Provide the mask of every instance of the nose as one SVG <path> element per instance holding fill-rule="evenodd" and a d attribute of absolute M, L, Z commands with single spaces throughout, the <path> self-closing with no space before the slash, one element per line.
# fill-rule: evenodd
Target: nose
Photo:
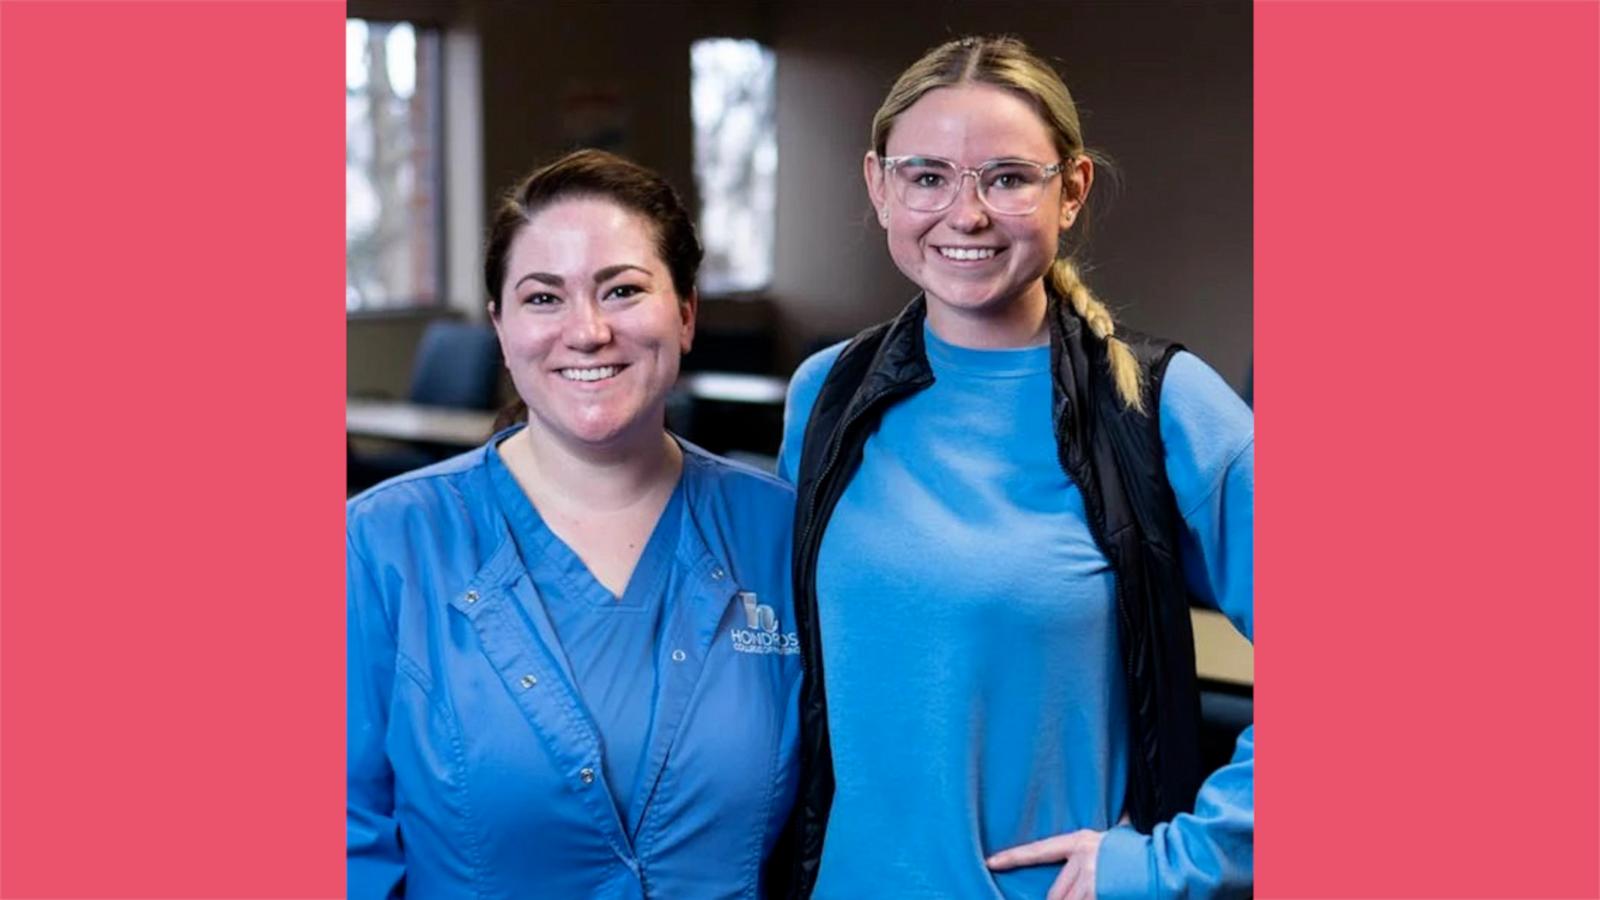
<path fill-rule="evenodd" d="M 597 349 L 611 342 L 612 336 L 611 329 L 606 317 L 596 302 L 581 302 L 573 305 L 570 309 L 563 333 L 566 344 L 572 349 L 586 351 Z"/>
<path fill-rule="evenodd" d="M 988 223 L 988 210 L 979 196 L 979 186 L 976 174 L 969 172 L 963 172 L 956 196 L 947 214 L 947 222 L 956 230 L 970 232 L 982 229 Z M 971 186 L 967 188 L 969 177 Z"/>

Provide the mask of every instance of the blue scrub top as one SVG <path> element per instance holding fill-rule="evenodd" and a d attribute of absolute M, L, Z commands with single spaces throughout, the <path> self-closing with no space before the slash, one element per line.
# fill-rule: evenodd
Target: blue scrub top
<path fill-rule="evenodd" d="M 758 895 L 761 870 L 793 803 L 800 661 L 794 645 L 789 562 L 794 497 L 785 484 L 686 444 L 683 477 L 620 604 L 545 527 L 492 450 L 508 431 L 482 448 L 378 486 L 351 501 L 347 510 L 348 730 L 347 854 L 350 897 L 441 896 L 729 897 Z M 613 605 L 590 617 L 599 598 Z"/>
<path fill-rule="evenodd" d="M 582 559 L 546 525 L 497 452 L 488 457 L 496 500 L 510 528 L 536 592 L 541 598 L 580 697 L 602 738 L 601 763 L 619 813 L 633 832 L 643 808 L 635 803 L 642 795 L 640 779 L 649 769 L 642 760 L 654 736 L 651 732 L 658 682 L 671 677 L 671 650 L 662 653 L 668 596 L 687 589 L 675 565 L 683 512 L 682 478 L 673 490 L 619 598 L 597 580 Z"/>

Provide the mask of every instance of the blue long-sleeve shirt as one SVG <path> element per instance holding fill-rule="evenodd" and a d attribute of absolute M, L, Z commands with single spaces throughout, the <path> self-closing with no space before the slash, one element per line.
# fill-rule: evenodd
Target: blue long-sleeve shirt
<path fill-rule="evenodd" d="M 490 446 L 386 483 L 351 501 L 347 514 L 347 872 L 350 897 L 758 897 L 761 870 L 794 801 L 800 663 L 794 638 L 789 571 L 793 494 L 777 480 L 685 446 L 683 477 L 658 529 L 617 609 L 582 609 L 606 592 L 543 523 Z"/>
<path fill-rule="evenodd" d="M 1183 815 L 1145 835 L 1115 825 L 1123 811 L 1130 752 L 1125 678 L 1121 670 L 1112 573 L 1086 525 L 1081 494 L 1059 466 L 1052 429 L 1048 347 L 978 351 L 951 345 L 925 331 L 935 383 L 890 408 L 864 447 L 863 460 L 829 521 L 818 559 L 817 592 L 836 786 L 815 897 L 844 897 L 1044 897 L 1060 865 L 991 874 L 983 858 L 1001 849 L 1080 828 L 1110 829 L 1097 857 L 1097 894 L 1103 898 L 1247 893 L 1251 885 L 1253 846 L 1253 740 L 1247 730 L 1232 763 L 1206 780 L 1194 815 Z M 1186 526 L 1182 547 L 1185 573 L 1196 595 L 1216 603 L 1248 637 L 1252 633 L 1253 423 L 1248 409 L 1218 376 L 1191 354 L 1179 354 L 1168 367 L 1159 410 L 1168 473 Z M 793 378 L 779 473 L 792 478 L 810 409 L 838 347 L 809 359 Z"/>

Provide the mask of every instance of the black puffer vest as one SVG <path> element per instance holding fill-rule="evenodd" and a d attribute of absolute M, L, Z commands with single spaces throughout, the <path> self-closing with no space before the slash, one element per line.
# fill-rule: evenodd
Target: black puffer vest
<path fill-rule="evenodd" d="M 1133 350 L 1144 373 L 1147 415 L 1124 408 L 1110 376 L 1105 343 L 1086 334 L 1082 321 L 1054 297 L 1049 303 L 1054 429 L 1061 466 L 1082 492 L 1091 532 L 1114 571 L 1121 651 L 1128 688 L 1132 736 L 1127 813 L 1141 833 L 1191 807 L 1202 779 L 1198 749 L 1199 704 L 1188 596 L 1177 553 L 1181 521 L 1165 471 L 1157 410 L 1165 367 L 1180 345 L 1118 332 Z M 840 354 L 826 379 L 808 421 L 797 479 L 796 544 L 793 565 L 796 617 L 806 675 L 801 694 L 801 771 L 798 797 L 782 841 L 766 872 L 771 896 L 808 898 L 816 881 L 834 784 L 815 590 L 818 553 L 828 518 L 862 460 L 863 445 L 888 407 L 934 382 L 924 345 L 925 301 L 919 297 L 893 320 L 862 332 Z"/>

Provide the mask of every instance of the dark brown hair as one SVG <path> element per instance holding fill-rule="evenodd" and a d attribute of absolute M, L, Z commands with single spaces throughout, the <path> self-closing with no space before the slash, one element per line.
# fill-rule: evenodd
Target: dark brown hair
<path fill-rule="evenodd" d="M 538 212 L 557 201 L 579 197 L 603 198 L 640 215 L 650 222 L 655 232 L 658 255 L 667 265 L 678 297 L 687 298 L 693 290 L 703 251 L 689 213 L 675 191 L 659 174 L 622 157 L 604 151 L 584 149 L 570 153 L 528 174 L 503 197 L 491 220 L 484 258 L 484 275 L 491 313 L 498 316 L 511 242 Z"/>

